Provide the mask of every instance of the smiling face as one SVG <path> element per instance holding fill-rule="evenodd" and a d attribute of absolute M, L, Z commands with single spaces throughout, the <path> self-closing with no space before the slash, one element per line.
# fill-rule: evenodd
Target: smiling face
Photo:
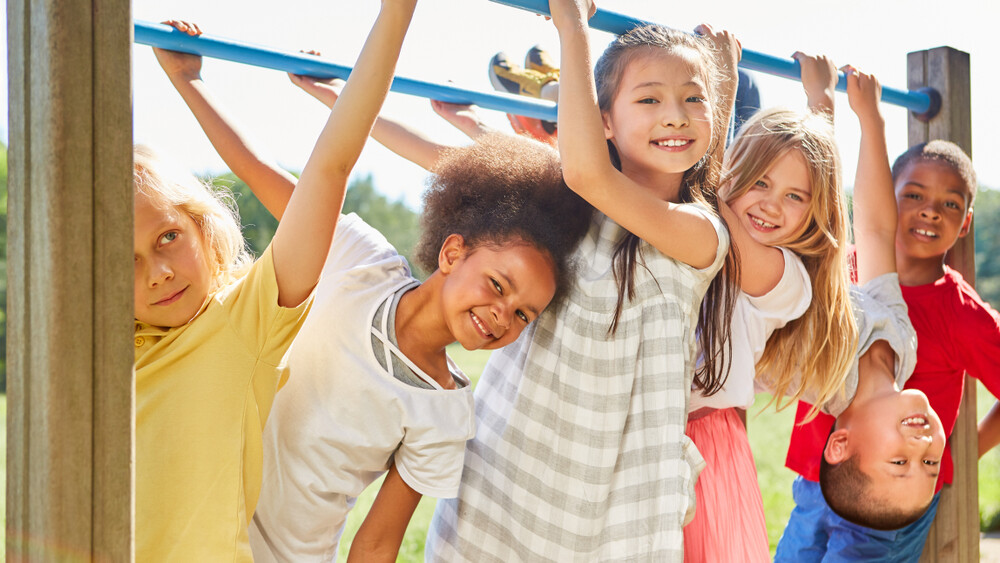
<path fill-rule="evenodd" d="M 135 319 L 158 327 L 178 327 L 190 321 L 200 309 L 208 295 L 212 284 L 210 257 L 200 228 L 186 213 L 174 207 L 155 205 L 147 196 L 137 193 L 135 199 L 134 256 L 134 297 Z"/>
<path fill-rule="evenodd" d="M 859 470 L 869 478 L 876 497 L 904 511 L 911 511 L 927 505 L 933 496 L 946 440 L 945 432 L 939 418 L 930 406 L 925 394 L 917 390 L 905 390 L 881 395 L 868 401 L 847 420 L 838 421 L 838 428 L 849 428 L 849 454 L 857 457 Z"/>
<path fill-rule="evenodd" d="M 662 184 L 664 176 L 677 177 L 692 167 L 706 154 L 712 139 L 712 112 L 708 97 L 705 73 L 698 53 L 688 48 L 676 48 L 670 51 L 658 48 L 649 48 L 640 54 L 636 54 L 626 66 L 610 108 L 603 113 L 606 137 L 613 142 L 621 158 L 623 173 L 641 183 L 652 185 Z"/>
<path fill-rule="evenodd" d="M 896 241 L 897 251 L 903 260 L 941 260 L 946 252 L 954 245 L 958 238 L 967 234 L 971 223 L 972 211 L 969 206 L 972 197 L 965 181 L 951 166 L 943 162 L 932 160 L 917 160 L 907 166 L 897 177 L 895 185 L 899 217 Z"/>
<path fill-rule="evenodd" d="M 472 249 L 467 248 L 459 235 L 450 235 L 444 244 L 441 253 L 440 272 L 446 275 L 442 292 L 445 321 L 454 339 L 468 350 L 499 348 L 516 340 L 522 330 L 540 314 L 553 298 L 556 288 L 556 282 L 551 258 L 533 246 L 518 240 L 498 246 L 482 245 Z"/>
<path fill-rule="evenodd" d="M 774 246 L 793 241 L 792 237 L 798 234 L 809 217 L 812 201 L 812 191 L 809 170 L 804 156 L 798 150 L 790 149 L 783 153 L 749 189 L 728 204 L 746 231 L 754 240 L 764 245 Z"/>

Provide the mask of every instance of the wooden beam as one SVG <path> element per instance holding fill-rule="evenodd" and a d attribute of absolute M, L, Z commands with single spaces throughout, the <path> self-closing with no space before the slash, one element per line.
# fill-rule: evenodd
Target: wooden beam
<path fill-rule="evenodd" d="M 9 136 L 9 265 L 7 503 L 6 558 L 11 561 L 87 560 L 131 561 L 133 557 L 133 379 L 131 271 L 128 267 L 132 244 L 131 129 L 130 67 L 131 19 L 129 0 L 58 1 L 8 0 Z"/>
<path fill-rule="evenodd" d="M 979 561 L 978 480 L 978 445 L 976 425 L 976 380 L 966 376 L 964 397 L 956 424 L 951 436 L 951 448 L 955 469 L 953 484 L 944 486 L 936 516 L 920 561 L 937 563 Z M 950 140 L 972 156 L 969 54 L 947 47 L 908 53 L 908 88 L 913 89 L 928 86 L 941 93 L 942 103 L 940 114 L 925 123 L 911 115 L 908 121 L 908 140 L 910 145 L 937 139 Z M 975 259 L 974 237 L 971 231 L 948 253 L 947 263 L 962 274 L 970 284 L 975 285 Z"/>

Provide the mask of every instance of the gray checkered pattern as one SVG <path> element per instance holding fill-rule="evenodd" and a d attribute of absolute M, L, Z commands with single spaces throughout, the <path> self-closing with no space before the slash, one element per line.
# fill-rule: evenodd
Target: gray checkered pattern
<path fill-rule="evenodd" d="M 647 264 L 637 266 L 636 298 L 625 305 L 614 339 L 607 332 L 618 294 L 610 264 L 614 245 L 624 234 L 622 227 L 599 215 L 577 253 L 582 269 L 569 298 L 558 310 L 546 312 L 514 343 L 493 354 L 476 389 L 477 435 L 468 443 L 459 498 L 439 501 L 429 533 L 425 556 L 428 561 L 682 561 L 683 524 L 694 503 L 693 483 L 703 462 L 684 432 L 687 401 L 696 357 L 694 336 L 700 302 L 713 276 L 719 271 L 728 245 L 720 225 L 714 222 L 721 241 L 715 264 L 699 271 L 669 259 L 645 243 L 641 247 Z"/>

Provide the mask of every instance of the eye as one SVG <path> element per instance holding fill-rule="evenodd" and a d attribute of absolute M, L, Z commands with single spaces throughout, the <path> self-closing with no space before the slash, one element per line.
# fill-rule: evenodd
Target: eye
<path fill-rule="evenodd" d="M 637 101 L 637 103 L 642 104 L 654 104 L 658 103 L 658 100 L 654 98 L 650 97 L 646 97 L 641 99 Z"/>
<path fill-rule="evenodd" d="M 767 184 L 763 179 L 759 179 L 754 183 L 754 187 L 756 187 L 762 189 L 767 189 Z"/>
<path fill-rule="evenodd" d="M 920 200 L 921 198 L 920 194 L 910 192 L 912 193 L 907 193 L 903 195 L 904 198 L 916 200 Z"/>
<path fill-rule="evenodd" d="M 176 240 L 179 235 L 179 233 L 175 231 L 172 231 L 165 233 L 160 237 L 159 242 L 161 244 L 168 244 Z"/>
<path fill-rule="evenodd" d="M 929 466 L 936 466 L 941 462 L 938 460 L 923 460 L 922 464 Z"/>
<path fill-rule="evenodd" d="M 527 323 L 531 322 L 530 321 L 528 317 L 523 311 L 519 310 L 518 309 L 515 313 L 523 322 Z"/>
<path fill-rule="evenodd" d="M 956 210 L 960 210 L 961 206 L 957 203 L 953 201 L 949 201 L 944 204 L 948 207 Z"/>
<path fill-rule="evenodd" d="M 797 202 L 803 202 L 804 200 L 801 196 L 796 193 L 788 193 L 787 197 Z"/>
<path fill-rule="evenodd" d="M 900 460 L 890 460 L 889 464 L 890 463 L 892 464 L 901 466 L 906 465 L 907 461 L 908 460 L 902 459 Z"/>
<path fill-rule="evenodd" d="M 494 278 L 490 278 L 490 282 L 491 282 L 495 290 L 501 295 L 503 295 L 503 289 L 499 282 L 495 279 Z"/>
<path fill-rule="evenodd" d="M 702 96 L 698 95 L 687 97 L 685 101 L 689 103 L 704 103 L 706 102 L 706 98 Z"/>

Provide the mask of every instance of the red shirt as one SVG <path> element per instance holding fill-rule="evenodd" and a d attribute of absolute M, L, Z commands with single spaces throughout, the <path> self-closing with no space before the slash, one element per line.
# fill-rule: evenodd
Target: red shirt
<path fill-rule="evenodd" d="M 931 405 L 940 418 L 949 440 L 942 461 L 936 490 L 940 490 L 944 483 L 951 483 L 954 469 L 950 449 L 950 436 L 956 420 L 963 393 L 965 372 L 980 380 L 996 398 L 1000 392 L 1000 315 L 981 299 L 973 288 L 958 273 L 945 265 L 945 275 L 933 283 L 920 286 L 902 286 L 902 294 L 908 306 L 910 319 L 917 333 L 917 361 L 915 371 L 904 387 L 922 390 L 928 397 Z M 809 480 L 818 482 L 820 461 L 825 443 L 835 418 L 822 413 L 809 423 L 800 425 L 811 407 L 808 403 L 799 402 L 785 466 Z"/>

